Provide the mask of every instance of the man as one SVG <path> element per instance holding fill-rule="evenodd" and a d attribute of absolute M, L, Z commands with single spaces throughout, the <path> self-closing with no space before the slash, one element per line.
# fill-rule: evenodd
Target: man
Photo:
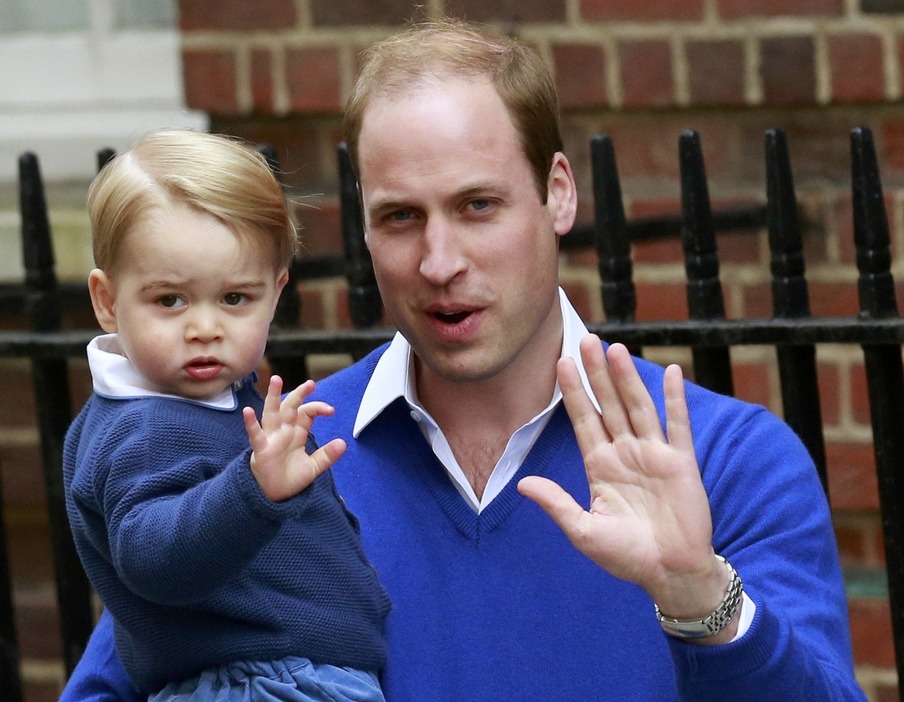
<path fill-rule="evenodd" d="M 845 602 L 829 513 L 811 461 L 792 431 L 764 410 L 685 384 L 676 365 L 665 369 L 630 357 L 622 345 L 604 348 L 586 329 L 557 285 L 558 238 L 572 229 L 576 208 L 576 186 L 560 141 L 554 85 L 537 54 L 520 43 L 453 21 L 413 28 L 370 49 L 346 112 L 346 135 L 359 177 L 369 247 L 387 313 L 400 332 L 389 346 L 319 384 L 317 395 L 337 408 L 314 428 L 319 440 L 347 439 L 347 453 L 333 469 L 338 489 L 360 521 L 364 546 L 394 602 L 386 627 L 390 659 L 381 677 L 387 700 L 733 700 L 864 700 L 853 678 Z M 111 649 L 108 622 L 103 619 L 64 699 L 132 699 Z"/>

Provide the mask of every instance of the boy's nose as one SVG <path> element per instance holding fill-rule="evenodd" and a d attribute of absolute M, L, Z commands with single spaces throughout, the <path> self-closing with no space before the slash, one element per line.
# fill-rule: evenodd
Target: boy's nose
<path fill-rule="evenodd" d="M 186 337 L 188 341 L 197 341 L 207 343 L 222 338 L 222 326 L 219 321 L 217 315 L 208 311 L 198 310 L 191 317 L 186 326 Z"/>

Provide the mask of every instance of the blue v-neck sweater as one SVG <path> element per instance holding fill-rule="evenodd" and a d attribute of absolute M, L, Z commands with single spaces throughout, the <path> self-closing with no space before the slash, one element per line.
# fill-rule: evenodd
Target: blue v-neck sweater
<path fill-rule="evenodd" d="M 333 471 L 339 490 L 360 521 L 364 545 L 394 603 L 387 621 L 388 662 L 381 677 L 388 702 L 830 702 L 866 700 L 854 681 L 844 594 L 828 507 L 807 452 L 788 427 L 765 410 L 688 385 L 687 394 L 697 457 L 712 508 L 714 547 L 737 568 L 756 607 L 755 618 L 743 638 L 726 646 L 702 647 L 669 638 L 659 629 L 649 597 L 639 587 L 612 577 L 575 550 L 539 507 L 516 493 L 517 480 L 528 474 L 544 475 L 562 484 L 581 504 L 588 505 L 588 488 L 573 431 L 563 407 L 559 407 L 511 482 L 479 516 L 464 502 L 427 444 L 403 400 L 397 400 L 354 439 L 351 433 L 362 395 L 383 348 L 358 363 L 318 383 L 316 395 L 337 407 L 333 417 L 318 419 L 315 429 L 320 442 L 342 436 L 350 446 Z M 115 689 L 121 700 L 136 700 L 111 652 L 109 620 L 102 620 L 64 701 L 109 700 L 97 691 Z M 662 368 L 638 359 L 638 368 L 663 417 Z"/>
<path fill-rule="evenodd" d="M 751 627 L 741 640 L 728 646 L 702 647 L 667 638 L 656 621 L 651 600 L 639 587 L 609 575 L 573 548 L 553 521 L 515 489 L 520 478 L 534 473 L 556 480 L 583 505 L 589 505 L 588 485 L 573 430 L 563 406 L 559 407 L 511 482 L 479 515 L 460 496 L 400 398 L 353 439 L 351 433 L 361 397 L 382 350 L 361 362 L 319 383 L 317 395 L 337 407 L 334 416 L 318 420 L 317 432 L 323 441 L 339 436 L 348 440 L 349 450 L 334 469 L 338 489 L 361 522 L 364 545 L 394 603 L 387 624 L 389 658 L 381 680 L 390 702 L 535 700 L 744 702 L 865 699 L 853 680 L 845 597 L 827 504 L 808 453 L 790 429 L 766 410 L 688 384 L 687 393 L 697 456 L 713 510 L 714 548 L 735 565 L 758 609 Z M 663 417 L 662 367 L 638 359 L 639 370 Z"/>

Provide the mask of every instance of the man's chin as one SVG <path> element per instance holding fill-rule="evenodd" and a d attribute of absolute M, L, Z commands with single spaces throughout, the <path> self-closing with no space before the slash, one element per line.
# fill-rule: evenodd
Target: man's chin
<path fill-rule="evenodd" d="M 488 359 L 472 352 L 463 351 L 458 353 L 434 354 L 426 354 L 415 352 L 416 371 L 419 382 L 429 382 L 433 379 L 452 384 L 469 384 L 492 380 L 502 369 L 502 364 L 493 363 Z"/>

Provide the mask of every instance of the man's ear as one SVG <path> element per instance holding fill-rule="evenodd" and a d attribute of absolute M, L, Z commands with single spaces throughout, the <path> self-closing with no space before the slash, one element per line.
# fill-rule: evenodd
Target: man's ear
<path fill-rule="evenodd" d="M 115 307 L 115 294 L 111 278 L 103 271 L 99 269 L 93 269 L 90 273 L 88 279 L 88 288 L 94 312 L 98 323 L 105 332 L 112 333 L 117 331 Z"/>
<path fill-rule="evenodd" d="M 566 234 L 572 229 L 576 218 L 577 206 L 577 188 L 569 162 L 563 153 L 557 152 L 553 159 L 547 182 L 547 201 L 546 205 L 552 218 L 555 233 L 559 236 Z"/>

